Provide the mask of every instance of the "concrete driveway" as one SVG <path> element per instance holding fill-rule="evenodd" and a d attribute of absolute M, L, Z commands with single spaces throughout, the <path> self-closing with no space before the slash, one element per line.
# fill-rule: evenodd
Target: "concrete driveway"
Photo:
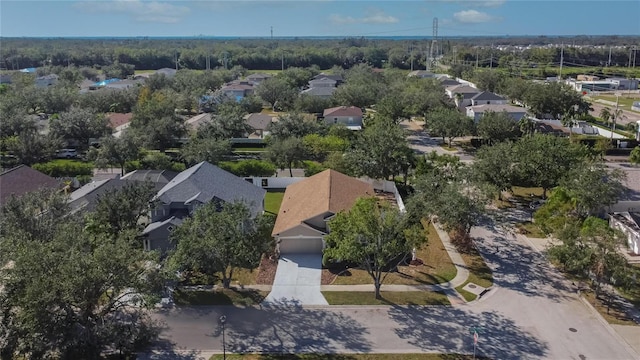
<path fill-rule="evenodd" d="M 329 305 L 320 290 L 321 284 L 322 254 L 289 254 L 287 255 L 282 255 L 279 260 L 275 278 L 271 292 L 264 301 L 267 303 L 275 303 L 292 302 L 301 305 Z"/>

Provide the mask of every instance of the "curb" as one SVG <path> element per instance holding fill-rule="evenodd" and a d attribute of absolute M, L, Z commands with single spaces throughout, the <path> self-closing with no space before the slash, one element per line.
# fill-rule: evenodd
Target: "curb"
<path fill-rule="evenodd" d="M 593 306 L 590 302 L 581 295 L 578 295 L 578 297 L 581 301 L 598 320 L 607 330 L 612 336 L 622 344 L 626 351 L 630 354 L 632 359 L 640 359 L 640 356 L 622 336 L 615 331 L 615 330 Z"/>

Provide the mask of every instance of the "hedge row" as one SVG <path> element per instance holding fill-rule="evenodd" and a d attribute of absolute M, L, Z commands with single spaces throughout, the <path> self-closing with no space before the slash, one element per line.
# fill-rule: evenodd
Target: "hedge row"
<path fill-rule="evenodd" d="M 49 162 L 34 164 L 32 168 L 53 177 L 66 177 L 89 176 L 93 176 L 93 166 L 91 163 L 87 163 L 71 160 L 54 160 Z"/>
<path fill-rule="evenodd" d="M 265 177 L 273 176 L 276 171 L 275 165 L 267 161 L 250 159 L 248 160 L 230 161 L 220 162 L 217 166 L 237 176 L 244 177 L 248 176 Z"/>

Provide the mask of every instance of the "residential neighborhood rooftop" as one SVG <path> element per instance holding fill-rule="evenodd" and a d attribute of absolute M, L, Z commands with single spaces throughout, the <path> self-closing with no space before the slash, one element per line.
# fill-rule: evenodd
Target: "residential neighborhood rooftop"
<path fill-rule="evenodd" d="M 363 114 L 362 109 L 358 107 L 352 106 L 346 107 L 348 106 L 339 106 L 337 107 L 329 108 L 324 110 L 323 115 L 324 117 L 331 116 L 362 116 Z"/>
<path fill-rule="evenodd" d="M 358 197 L 375 196 L 374 186 L 363 181 L 343 174 L 334 170 L 329 169 L 287 187 L 272 233 L 275 235 L 298 225 L 310 218 L 325 213 L 336 213 L 350 208 Z"/>
<path fill-rule="evenodd" d="M 29 192 L 45 188 L 56 189 L 60 189 L 62 185 L 60 181 L 43 173 L 25 165 L 19 165 L 0 174 L 0 207 L 4 205 L 11 196 L 21 196 Z"/>

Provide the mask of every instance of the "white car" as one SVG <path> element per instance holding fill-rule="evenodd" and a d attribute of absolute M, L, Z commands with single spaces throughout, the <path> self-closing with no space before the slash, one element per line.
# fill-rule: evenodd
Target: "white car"
<path fill-rule="evenodd" d="M 72 158 L 77 158 L 78 154 L 76 150 L 77 149 L 61 149 L 57 151 L 56 152 L 56 157 L 59 158 L 69 159 Z"/>

